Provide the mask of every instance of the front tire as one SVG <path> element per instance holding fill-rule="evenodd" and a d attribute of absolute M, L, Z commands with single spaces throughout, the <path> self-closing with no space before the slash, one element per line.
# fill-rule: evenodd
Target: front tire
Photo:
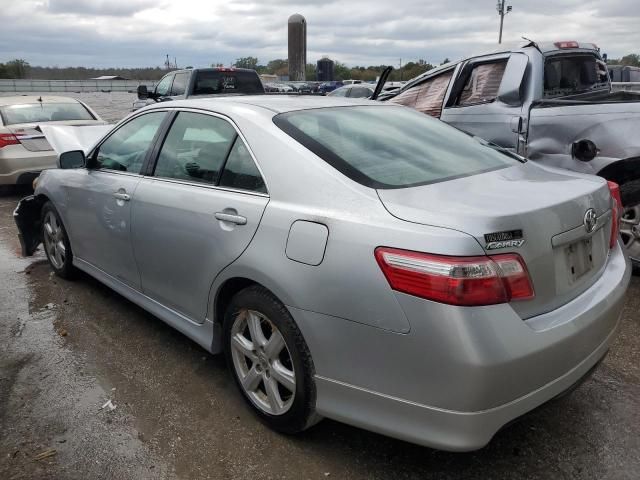
<path fill-rule="evenodd" d="M 286 307 L 264 288 L 256 285 L 243 289 L 233 297 L 225 313 L 223 333 L 226 358 L 240 392 L 261 420 L 276 431 L 289 434 L 297 433 L 306 429 L 318 421 L 320 417 L 315 412 L 316 389 L 313 378 L 314 370 L 312 359 L 305 341 Z"/>
<path fill-rule="evenodd" d="M 58 213 L 53 204 L 47 200 L 42 209 L 42 236 L 45 253 L 52 269 L 59 276 L 66 279 L 70 279 L 75 274 L 75 268 L 73 265 L 73 255 L 66 230 Z"/>

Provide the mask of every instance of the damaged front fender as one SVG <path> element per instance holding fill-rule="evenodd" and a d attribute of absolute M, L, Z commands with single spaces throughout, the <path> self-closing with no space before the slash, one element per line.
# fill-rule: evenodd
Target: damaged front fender
<path fill-rule="evenodd" d="M 18 236 L 21 244 L 22 256 L 32 256 L 42 240 L 41 212 L 43 201 L 34 195 L 30 195 L 21 199 L 13 214 L 13 217 L 19 232 Z"/>

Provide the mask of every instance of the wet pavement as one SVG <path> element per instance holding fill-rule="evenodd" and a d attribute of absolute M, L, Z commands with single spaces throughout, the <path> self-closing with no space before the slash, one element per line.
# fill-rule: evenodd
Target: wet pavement
<path fill-rule="evenodd" d="M 584 478 L 636 479 L 640 477 L 640 281 L 635 277 L 628 293 L 620 333 L 610 353 L 593 377 L 573 393 L 545 406 L 499 432 L 488 446 L 479 452 L 460 454 L 438 452 L 326 420 L 296 438 L 272 432 L 255 418 L 238 393 L 222 357 L 212 356 L 182 335 L 86 275 L 68 282 L 52 275 L 42 252 L 31 258 L 22 259 L 11 214 L 20 195 L 0 195 L 0 479 L 174 479 L 226 479 L 237 478 L 264 479 L 445 479 Z M 100 408 L 110 399 L 115 408 Z"/>

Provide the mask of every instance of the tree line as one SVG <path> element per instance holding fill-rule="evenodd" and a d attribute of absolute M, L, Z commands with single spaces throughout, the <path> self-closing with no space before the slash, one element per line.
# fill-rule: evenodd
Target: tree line
<path fill-rule="evenodd" d="M 351 79 L 367 81 L 375 81 L 386 67 L 386 65 L 349 67 L 338 61 L 334 61 L 334 76 L 336 80 L 344 80 Z M 249 56 L 236 59 L 234 66 L 238 68 L 247 68 L 255 70 L 260 74 L 274 74 L 280 76 L 288 76 L 288 61 L 285 59 L 277 59 L 269 61 L 265 66 L 258 62 L 258 58 Z M 423 73 L 435 67 L 421 58 L 420 60 L 408 62 L 403 65 L 401 69 L 397 68 L 393 71 L 390 77 L 390 81 L 407 80 Z M 307 80 L 316 80 L 316 64 L 307 64 L 305 71 Z M 449 62 L 446 59 L 444 63 Z"/>
<path fill-rule="evenodd" d="M 51 67 L 33 66 L 23 59 L 14 59 L 0 64 L 0 78 L 12 78 L 19 79 L 23 78 L 55 80 L 83 80 L 108 75 L 115 75 L 134 80 L 159 80 L 167 71 L 165 67 L 120 68 Z M 336 80 L 353 79 L 367 81 L 374 81 L 386 67 L 386 65 L 349 67 L 338 61 L 334 61 L 334 76 Z M 280 76 L 288 76 L 288 61 L 284 59 L 277 59 L 269 61 L 266 65 L 260 64 L 257 57 L 248 56 L 236 59 L 234 66 L 238 68 L 248 68 L 256 70 L 259 74 L 272 74 Z M 408 80 L 436 67 L 422 59 L 405 63 L 400 69 L 396 67 L 390 76 L 389 81 Z M 617 59 L 608 59 L 607 63 L 611 65 L 620 65 L 640 67 L 640 54 L 629 54 Z M 306 64 L 306 80 L 316 80 L 316 64 Z M 221 64 L 212 64 L 212 66 L 225 66 Z M 446 59 L 441 63 L 446 63 L 450 60 Z"/>

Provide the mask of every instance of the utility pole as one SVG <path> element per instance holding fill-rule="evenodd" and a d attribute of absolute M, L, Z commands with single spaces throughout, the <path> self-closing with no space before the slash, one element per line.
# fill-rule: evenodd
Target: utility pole
<path fill-rule="evenodd" d="M 400 81 L 402 81 L 402 73 L 403 75 L 402 68 L 402 60 L 400 57 L 399 62 L 400 77 Z"/>
<path fill-rule="evenodd" d="M 512 11 L 512 6 L 507 6 L 505 11 L 505 0 L 499 0 L 497 6 L 497 10 L 500 16 L 499 39 L 499 44 L 503 43 L 502 42 L 502 38 L 504 19 L 505 16 Z"/>

